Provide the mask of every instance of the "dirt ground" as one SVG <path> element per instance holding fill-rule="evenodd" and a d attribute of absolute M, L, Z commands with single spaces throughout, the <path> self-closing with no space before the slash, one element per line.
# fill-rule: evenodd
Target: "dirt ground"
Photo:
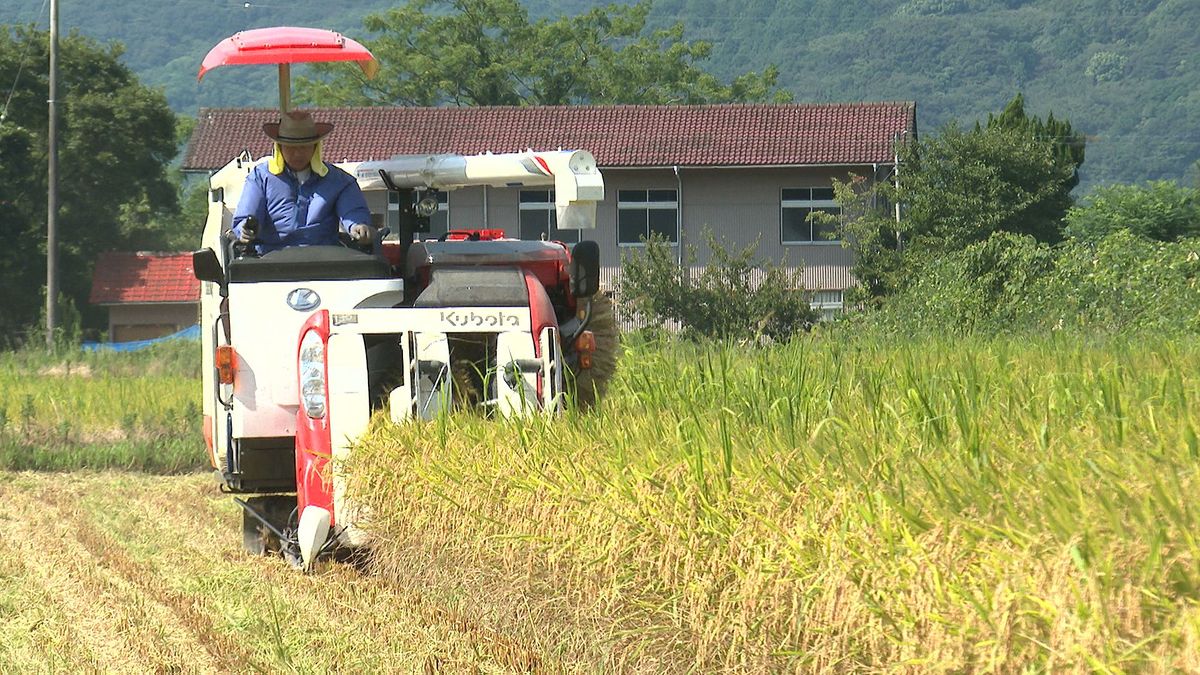
<path fill-rule="evenodd" d="M 0 630 L 0 661 L 9 672 L 474 672 L 520 672 L 559 669 L 500 634 L 481 629 L 424 601 L 417 591 L 397 588 L 349 564 L 325 563 L 312 575 L 302 575 L 278 558 L 252 558 L 241 551 L 239 510 L 208 475 L 160 476 L 114 472 L 38 473 L 0 472 Z"/>

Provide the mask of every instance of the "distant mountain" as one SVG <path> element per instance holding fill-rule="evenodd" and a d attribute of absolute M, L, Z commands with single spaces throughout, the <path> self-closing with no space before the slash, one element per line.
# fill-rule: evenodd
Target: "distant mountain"
<path fill-rule="evenodd" d="M 651 20 L 660 25 L 683 21 L 689 38 L 713 42 L 710 71 L 726 77 L 773 63 L 781 68 L 781 84 L 801 101 L 915 100 L 921 133 L 929 133 L 951 119 L 968 125 L 1000 109 L 1018 91 L 1024 91 L 1029 112 L 1065 117 L 1091 138 L 1083 171 L 1084 185 L 1166 178 L 1195 180 L 1200 148 L 1200 2 L 1193 0 L 764 0 L 657 0 Z M 193 113 L 199 106 L 270 105 L 276 100 L 275 73 L 269 68 L 221 69 L 197 85 L 194 74 L 205 51 L 222 38 L 244 28 L 286 24 L 320 26 L 362 37 L 361 17 L 396 4 L 382 0 L 317 1 L 139 0 L 87 3 L 64 0 L 60 7 L 61 26 L 106 40 L 119 40 L 126 45 L 126 60 L 146 82 L 164 87 L 174 109 Z M 11 23 L 46 22 L 37 0 L 0 0 L 0 15 Z M 526 0 L 532 14 L 574 13 L 605 3 L 588 0 Z"/>

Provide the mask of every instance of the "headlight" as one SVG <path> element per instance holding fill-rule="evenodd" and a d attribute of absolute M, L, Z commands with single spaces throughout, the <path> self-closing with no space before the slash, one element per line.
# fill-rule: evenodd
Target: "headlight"
<path fill-rule="evenodd" d="M 303 337 L 300 346 L 298 364 L 300 395 L 301 402 L 307 415 L 311 418 L 324 418 L 326 411 L 325 350 L 323 341 L 317 332 L 310 330 Z"/>
<path fill-rule="evenodd" d="M 432 196 L 423 198 L 416 204 L 415 211 L 416 215 L 420 217 L 431 217 L 439 210 L 440 204 L 437 198 Z"/>

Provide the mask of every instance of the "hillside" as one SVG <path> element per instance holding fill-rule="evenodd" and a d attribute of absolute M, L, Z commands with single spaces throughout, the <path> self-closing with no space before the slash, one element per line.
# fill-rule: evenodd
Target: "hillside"
<path fill-rule="evenodd" d="M 709 69 L 725 76 L 775 63 L 781 68 L 781 84 L 800 101 L 916 100 L 921 131 L 928 133 L 952 118 L 968 123 L 998 109 L 1019 90 L 1024 92 L 1030 112 L 1065 117 L 1091 137 L 1083 185 L 1163 178 L 1195 178 L 1193 166 L 1200 158 L 1200 87 L 1200 4 L 1190 0 L 868 0 L 852 3 L 835 0 L 746 0 L 733 12 L 726 3 L 709 0 L 658 0 L 651 18 L 657 24 L 684 22 L 690 38 L 714 43 Z M 120 4 L 68 3 L 60 10 L 61 23 L 102 39 L 117 39 L 127 44 L 127 61 L 147 82 L 164 87 L 174 108 L 188 113 L 203 105 L 269 105 L 274 99 L 274 72 L 268 68 L 216 71 L 198 87 L 193 74 L 206 49 L 221 38 L 243 28 L 286 23 L 324 26 L 361 36 L 360 17 L 391 4 L 378 0 L 360 0 L 335 6 L 306 0 L 290 3 L 284 16 L 276 3 L 224 0 L 201 7 L 185 0 L 129 0 Z M 0 0 L 0 14 L 19 24 L 36 20 L 41 3 L 34 0 Z M 533 14 L 577 11 L 604 3 L 593 0 L 526 0 Z"/>

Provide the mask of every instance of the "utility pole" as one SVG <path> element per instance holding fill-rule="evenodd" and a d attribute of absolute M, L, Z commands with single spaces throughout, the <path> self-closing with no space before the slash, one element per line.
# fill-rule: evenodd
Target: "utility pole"
<path fill-rule="evenodd" d="M 48 350 L 54 350 L 57 324 L 57 303 L 58 289 L 57 266 L 57 163 L 58 158 L 57 137 L 57 108 L 58 8 L 58 0 L 50 0 L 49 88 L 48 97 L 48 180 L 47 203 L 47 274 L 46 297 L 46 341 Z"/>

